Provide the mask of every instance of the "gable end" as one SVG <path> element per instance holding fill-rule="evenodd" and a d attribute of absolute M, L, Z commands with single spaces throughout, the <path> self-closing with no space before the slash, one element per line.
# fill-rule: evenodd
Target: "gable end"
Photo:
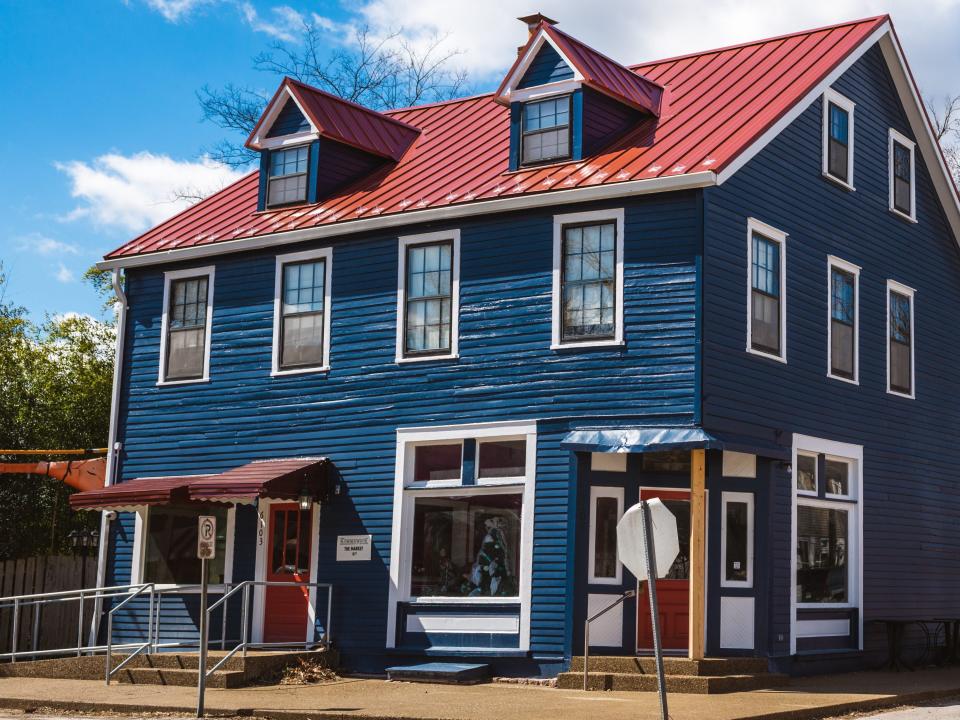
<path fill-rule="evenodd" d="M 549 42 L 544 42 L 529 66 L 526 72 L 517 85 L 520 89 L 573 79 L 574 72 L 557 51 Z"/>
<path fill-rule="evenodd" d="M 290 135 L 303 132 L 309 132 L 311 129 L 310 123 L 300 110 L 292 98 L 288 98 L 283 108 L 278 114 L 266 136 L 268 138 Z"/>

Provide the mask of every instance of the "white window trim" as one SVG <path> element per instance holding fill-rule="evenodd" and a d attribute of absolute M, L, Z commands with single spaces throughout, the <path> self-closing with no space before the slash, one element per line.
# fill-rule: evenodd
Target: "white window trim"
<path fill-rule="evenodd" d="M 786 271 L 786 245 L 788 234 L 752 217 L 747 219 L 747 320 L 746 351 L 751 354 L 770 359 L 787 364 L 787 337 L 786 326 L 787 314 L 786 310 L 787 300 Z M 753 236 L 755 232 L 780 245 L 780 276 L 779 280 L 780 294 L 780 353 L 779 355 L 752 348 L 752 272 L 753 250 Z"/>
<path fill-rule="evenodd" d="M 915 177 L 916 144 L 906 136 L 890 127 L 888 142 L 888 180 L 889 210 L 896 215 L 917 224 L 916 211 L 916 186 Z M 906 214 L 896 208 L 894 201 L 895 194 L 894 175 L 894 141 L 909 149 L 910 155 L 910 213 Z"/>
<path fill-rule="evenodd" d="M 837 500 L 849 502 L 854 502 L 858 501 L 859 495 L 858 490 L 854 485 L 852 481 L 855 468 L 855 464 L 850 458 L 846 457 L 825 454 L 825 461 L 829 461 L 846 463 L 848 467 L 848 492 L 845 494 L 836 494 L 828 492 L 826 486 L 824 488 L 824 498 L 827 500 Z"/>
<path fill-rule="evenodd" d="M 754 581 L 754 560 L 755 556 L 754 541 L 754 494 L 747 492 L 735 492 L 723 491 L 721 495 L 721 558 L 720 571 L 721 587 L 728 588 L 752 588 Z M 747 504 L 747 551 L 746 558 L 748 578 L 744 581 L 726 579 L 727 555 L 727 505 L 731 502 L 741 502 Z"/>
<path fill-rule="evenodd" d="M 414 497 L 457 495 L 467 492 L 482 494 L 513 492 L 522 493 L 522 503 L 519 592 L 517 598 L 425 598 L 423 602 L 454 605 L 517 604 L 520 608 L 520 627 L 519 650 L 529 651 L 532 586 L 537 431 L 535 421 L 505 423 L 484 423 L 431 427 L 401 428 L 397 430 L 396 460 L 390 560 L 386 647 L 396 647 L 397 602 L 417 602 L 410 594 L 410 570 L 413 529 L 412 522 L 404 523 L 404 518 L 412 518 Z M 526 476 L 512 487 L 494 484 L 420 488 L 411 486 L 407 469 L 413 466 L 407 458 L 409 447 L 424 443 L 456 440 L 516 438 L 521 436 L 527 439 Z"/>
<path fill-rule="evenodd" d="M 460 294 L 460 229 L 451 230 L 398 237 L 398 260 L 396 356 L 395 363 L 407 363 L 459 359 L 459 316 Z M 404 334 L 405 326 L 406 266 L 407 248 L 412 245 L 440 242 L 441 241 L 452 241 L 451 284 L 451 333 L 449 354 L 434 354 L 405 357 L 405 341 Z"/>
<path fill-rule="evenodd" d="M 150 506 L 140 506 L 135 511 L 135 526 L 133 548 L 133 562 L 131 568 L 131 585 L 137 585 L 149 581 L 145 579 L 146 544 L 146 535 L 149 519 Z M 224 555 L 224 584 L 210 585 L 208 590 L 215 593 L 222 593 L 232 582 L 234 559 L 235 525 L 235 506 L 231 505 L 227 510 L 227 522 Z M 186 594 L 200 593 L 200 578 L 197 582 L 186 587 L 182 592 Z M 176 584 L 158 584 L 154 585 L 156 590 L 172 589 L 178 587 Z M 198 515 L 203 514 L 198 507 Z"/>
<path fill-rule="evenodd" d="M 329 371 L 330 367 L 332 276 L 333 253 L 331 247 L 276 256 L 275 276 L 274 313 L 272 351 L 272 367 L 271 376 L 282 376 L 309 373 L 320 373 Z M 280 364 L 283 273 L 283 266 L 287 264 L 319 260 L 324 259 L 325 269 L 324 285 L 323 336 L 322 362 L 320 366 L 301 367 L 281 370 Z"/>
<path fill-rule="evenodd" d="M 623 208 L 604 210 L 554 215 L 553 226 L 552 339 L 550 349 L 610 347 L 624 346 L 624 248 L 625 214 Z M 615 270 L 616 291 L 615 296 L 615 327 L 614 338 L 601 340 L 562 341 L 562 273 L 563 251 L 563 227 L 570 224 L 615 222 L 616 237 L 615 246 L 616 259 Z"/>
<path fill-rule="evenodd" d="M 479 474 L 480 472 L 480 454 L 482 445 L 489 442 L 504 442 L 526 440 L 526 435 L 520 435 L 512 436 L 499 436 L 495 438 L 484 438 L 476 440 L 474 470 L 474 480 L 476 485 L 487 486 L 515 485 L 524 483 L 526 480 L 526 475 L 522 476 L 512 476 L 481 478 Z M 529 446 L 526 451 L 529 452 Z"/>
<path fill-rule="evenodd" d="M 829 378 L 855 385 L 859 385 L 859 339 L 860 321 L 859 317 L 860 301 L 859 296 L 861 267 L 831 255 L 828 257 L 827 288 L 827 374 Z M 832 272 L 834 268 L 850 273 L 854 279 L 854 317 L 853 338 L 854 342 L 853 353 L 853 379 L 833 374 L 832 361 Z"/>
<path fill-rule="evenodd" d="M 408 442 L 404 456 L 404 466 L 405 489 L 425 489 L 460 488 L 463 484 L 462 470 L 463 464 L 463 438 L 449 439 L 414 441 Z M 452 445 L 454 444 L 460 445 L 461 457 L 461 477 L 448 479 L 419 481 L 413 480 L 415 467 L 416 449 L 420 447 L 443 445 Z"/>
<path fill-rule="evenodd" d="M 822 110 L 822 173 L 825 178 L 848 190 L 854 191 L 854 130 L 855 126 L 854 115 L 855 103 L 831 88 L 827 88 L 823 93 Z M 848 170 L 849 180 L 845 181 L 830 174 L 829 169 L 829 106 L 832 103 L 836 105 L 848 113 Z"/>
<path fill-rule="evenodd" d="M 618 585 L 622 583 L 622 566 L 618 555 L 615 561 L 615 577 L 598 577 L 595 572 L 596 527 L 596 519 L 597 499 L 602 498 L 614 498 L 617 502 L 617 522 L 622 518 L 624 511 L 624 488 L 609 486 L 594 486 L 590 488 L 588 560 L 588 584 L 599 585 Z"/>
<path fill-rule="evenodd" d="M 172 271 L 164 272 L 164 283 L 158 379 L 157 386 L 173 386 L 209 382 L 209 375 L 214 291 L 215 265 Z M 200 378 L 177 380 L 166 380 L 167 362 L 167 347 L 168 341 L 170 288 L 172 281 L 187 278 L 200 277 L 207 276 L 207 292 L 204 359 L 203 374 Z"/>
<path fill-rule="evenodd" d="M 850 489 L 857 501 L 821 499 L 799 493 L 796 489 L 796 481 L 792 478 L 791 529 L 791 548 L 790 634 L 791 654 L 796 654 L 797 626 L 797 609 L 847 609 L 858 608 L 859 630 L 859 649 L 863 649 L 864 606 L 861 592 L 863 578 L 863 446 L 838 442 L 794 433 L 792 462 L 795 469 L 798 454 L 821 454 L 851 461 Z M 797 603 L 796 596 L 797 559 L 796 555 L 797 529 L 797 504 L 834 509 L 844 509 L 848 511 L 848 529 L 851 546 L 848 550 L 848 603 Z"/>
<path fill-rule="evenodd" d="M 888 394 L 909 399 L 916 399 L 915 358 L 916 330 L 915 317 L 915 289 L 888 278 L 887 283 L 887 290 L 885 299 L 886 305 L 886 324 L 885 347 L 886 357 L 886 390 Z M 910 298 L 910 330 L 911 392 L 907 394 L 892 389 L 890 382 L 890 295 L 892 291 Z"/>
<path fill-rule="evenodd" d="M 815 462 L 815 489 L 811 491 L 805 490 L 800 490 L 797 486 L 796 475 L 792 478 L 794 490 L 799 496 L 816 498 L 819 494 L 820 479 L 819 472 L 819 462 L 817 453 L 812 452 L 796 451 L 792 468 L 793 467 L 796 474 L 798 466 L 796 460 L 798 456 L 812 457 Z"/>
<path fill-rule="evenodd" d="M 550 89 L 554 92 L 558 92 L 557 87 L 562 86 L 564 92 L 580 87 L 584 78 L 576 66 L 565 53 L 543 30 L 539 35 L 513 71 L 506 82 L 503 97 L 510 102 L 519 102 L 531 99 L 531 91 Z M 530 66 L 545 43 L 549 43 L 573 73 L 572 78 L 554 83 L 522 89 L 516 87 L 525 75 Z"/>

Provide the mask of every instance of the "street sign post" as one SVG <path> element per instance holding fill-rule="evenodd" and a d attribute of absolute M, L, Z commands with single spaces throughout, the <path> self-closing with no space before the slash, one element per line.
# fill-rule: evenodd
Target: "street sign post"
<path fill-rule="evenodd" d="M 201 719 L 204 715 L 204 703 L 208 642 L 207 612 L 208 598 L 208 561 L 214 559 L 216 555 L 216 516 L 198 516 L 198 527 L 197 556 L 201 561 L 200 633 L 200 640 L 198 670 L 198 686 L 197 717 Z"/>
<path fill-rule="evenodd" d="M 617 525 L 617 544 L 620 561 L 641 581 L 647 581 L 658 682 L 658 688 L 662 720 L 668 720 L 668 711 L 656 585 L 656 579 L 665 576 L 679 553 L 679 540 L 676 518 L 658 498 L 647 501 L 642 501 L 628 509 Z"/>

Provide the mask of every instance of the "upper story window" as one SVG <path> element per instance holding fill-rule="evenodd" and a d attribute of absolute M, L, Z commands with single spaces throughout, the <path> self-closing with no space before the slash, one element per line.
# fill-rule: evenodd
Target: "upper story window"
<path fill-rule="evenodd" d="M 915 396 L 914 381 L 914 310 L 913 305 L 914 289 L 888 279 L 888 313 L 887 317 L 888 331 L 888 392 L 912 398 Z"/>
<path fill-rule="evenodd" d="M 822 170 L 825 176 L 840 183 L 848 188 L 853 190 L 854 103 L 833 90 L 826 90 L 823 100 L 823 165 Z"/>
<path fill-rule="evenodd" d="M 858 379 L 858 293 L 859 267 L 830 256 L 828 260 L 829 274 L 829 316 L 828 333 L 829 359 L 828 376 L 856 383 Z"/>
<path fill-rule="evenodd" d="M 618 210 L 560 215 L 554 217 L 555 245 L 554 252 L 554 314 L 553 345 L 618 344 L 623 342 L 623 209 Z"/>
<path fill-rule="evenodd" d="M 277 257 L 275 292 L 273 359 L 273 374 L 279 374 L 325 370 L 329 367 L 330 303 L 330 285 L 332 270 L 332 251 L 327 248 L 321 250 L 287 254 Z"/>
<path fill-rule="evenodd" d="M 786 234 L 751 218 L 748 222 L 748 261 L 750 294 L 748 306 L 748 351 L 786 362 L 785 343 L 785 254 Z"/>
<path fill-rule="evenodd" d="M 273 207 L 307 201 L 307 182 L 309 146 L 302 146 L 294 148 L 270 151 L 269 176 L 267 194 L 267 207 Z"/>
<path fill-rule="evenodd" d="M 566 159 L 570 157 L 571 134 L 570 115 L 570 95 L 538 101 L 527 102 L 523 107 L 522 132 L 522 164 L 532 164 L 554 160 Z"/>
<path fill-rule="evenodd" d="M 889 134 L 889 204 L 890 210 L 899 214 L 912 221 L 916 221 L 914 180 L 915 176 L 915 143 L 897 131 L 890 129 Z"/>
<path fill-rule="evenodd" d="M 400 238 L 397 361 L 456 357 L 458 340 L 459 270 L 459 231 L 446 232 Z"/>
<path fill-rule="evenodd" d="M 178 271 L 165 273 L 164 302 L 161 336 L 161 357 L 159 379 L 160 384 L 204 380 L 208 379 L 210 330 L 212 314 L 213 267 Z"/>

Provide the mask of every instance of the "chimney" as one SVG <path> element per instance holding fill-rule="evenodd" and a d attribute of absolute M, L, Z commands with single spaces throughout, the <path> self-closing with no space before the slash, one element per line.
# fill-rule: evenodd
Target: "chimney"
<path fill-rule="evenodd" d="M 551 25 L 557 24 L 558 22 L 538 12 L 530 15 L 518 17 L 517 19 L 524 23 L 527 27 L 528 31 L 528 39 L 534 34 L 541 21 Z M 522 53 L 524 46 L 520 46 L 518 49 L 518 56 Z"/>

